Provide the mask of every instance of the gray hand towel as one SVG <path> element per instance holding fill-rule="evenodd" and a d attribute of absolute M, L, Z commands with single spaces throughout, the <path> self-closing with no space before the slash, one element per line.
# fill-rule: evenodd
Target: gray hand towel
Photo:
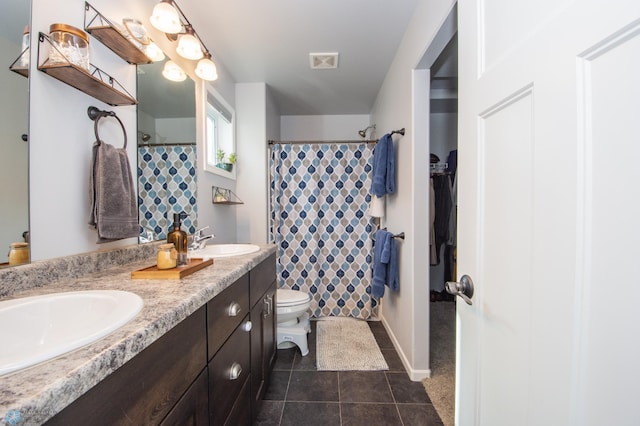
<path fill-rule="evenodd" d="M 93 155 L 90 180 L 91 190 L 91 210 L 89 224 L 95 227 L 98 233 L 98 243 L 103 243 L 124 238 L 137 237 L 139 233 L 138 214 L 136 203 L 136 194 L 126 150 L 126 143 L 124 148 L 118 149 L 99 140 L 93 145 Z"/>

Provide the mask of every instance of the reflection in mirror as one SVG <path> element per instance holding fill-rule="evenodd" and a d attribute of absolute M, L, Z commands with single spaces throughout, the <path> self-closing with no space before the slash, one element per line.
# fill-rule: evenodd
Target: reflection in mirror
<path fill-rule="evenodd" d="M 138 193 L 140 232 L 140 243 L 165 239 L 169 228 L 173 223 L 173 213 L 183 213 L 187 215 L 182 222 L 182 229 L 189 234 L 194 233 L 197 227 L 196 182 L 196 134 L 195 111 L 195 83 L 189 78 L 181 82 L 169 81 L 162 76 L 164 61 L 146 65 L 139 65 L 137 69 L 138 125 L 137 139 L 138 145 Z"/>
<path fill-rule="evenodd" d="M 206 155 L 203 162 L 204 170 L 216 174 L 235 180 L 236 174 L 235 165 L 236 161 L 235 128 L 235 111 L 213 87 L 209 86 L 207 90 L 205 144 L 205 149 Z"/>
<path fill-rule="evenodd" d="M 27 139 L 28 129 L 28 78 L 15 72 L 10 71 L 9 67 L 22 53 L 23 34 L 30 21 L 30 2 L 25 0 L 3 0 L 0 18 L 0 55 L 2 67 L 0 73 L 0 88 L 2 95 L 0 106 L 0 144 L 1 148 L 0 163 L 0 196 L 2 208 L 0 215 L 0 267 L 17 264 L 18 256 L 12 256 L 12 262 L 9 262 L 9 248 L 12 243 L 25 243 L 28 239 L 28 143 L 22 138 Z M 21 248 L 23 254 L 26 248 Z M 28 255 L 28 246 L 25 251 Z"/>

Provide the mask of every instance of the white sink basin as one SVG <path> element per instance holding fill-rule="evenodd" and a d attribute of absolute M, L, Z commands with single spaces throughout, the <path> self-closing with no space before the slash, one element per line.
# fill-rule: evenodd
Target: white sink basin
<path fill-rule="evenodd" d="M 251 244 L 211 244 L 202 249 L 193 252 L 192 257 L 214 258 L 222 258 L 235 256 L 253 253 L 259 251 L 259 246 Z"/>
<path fill-rule="evenodd" d="M 89 291 L 67 292 L 9 300 L 0 302 L 0 376 L 56 357 L 98 340 L 119 328 L 136 316 L 143 306 L 143 300 L 137 295 L 130 292 L 111 290 Z"/>

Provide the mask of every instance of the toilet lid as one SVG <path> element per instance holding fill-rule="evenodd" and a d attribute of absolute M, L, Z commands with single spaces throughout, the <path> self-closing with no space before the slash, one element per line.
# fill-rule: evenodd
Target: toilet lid
<path fill-rule="evenodd" d="M 277 306 L 289 306 L 308 302 L 310 299 L 308 294 L 304 292 L 295 290 L 283 289 L 278 289 L 276 297 L 277 297 Z"/>

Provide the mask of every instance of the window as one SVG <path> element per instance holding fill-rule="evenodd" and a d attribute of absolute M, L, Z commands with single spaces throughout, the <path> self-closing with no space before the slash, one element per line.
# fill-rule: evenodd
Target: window
<path fill-rule="evenodd" d="M 236 177 L 235 162 L 235 113 L 233 109 L 221 96 L 214 88 L 210 87 L 207 90 L 205 135 L 206 151 L 204 169 L 209 172 L 233 179 Z"/>

